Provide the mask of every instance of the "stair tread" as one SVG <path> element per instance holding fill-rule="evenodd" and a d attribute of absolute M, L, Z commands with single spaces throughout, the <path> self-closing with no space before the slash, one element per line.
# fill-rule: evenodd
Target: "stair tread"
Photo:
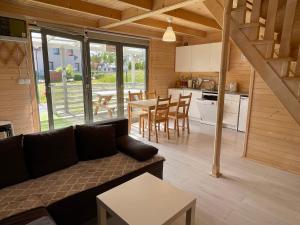
<path fill-rule="evenodd" d="M 295 58 L 291 57 L 285 57 L 283 58 L 273 58 L 267 59 L 265 60 L 269 62 L 282 61 L 295 61 Z"/>
<path fill-rule="evenodd" d="M 250 8 L 249 7 L 245 5 L 246 6 L 238 6 L 234 8 L 232 8 L 232 10 L 233 12 L 245 10 L 245 9 L 249 11 L 252 9 Z"/>
<path fill-rule="evenodd" d="M 239 27 L 240 28 L 257 27 L 264 25 L 260 23 L 246 23 L 244 24 L 240 24 Z"/>
<path fill-rule="evenodd" d="M 293 80 L 300 81 L 300 77 L 283 77 L 284 80 Z"/>
<path fill-rule="evenodd" d="M 252 44 L 264 44 L 273 43 L 276 41 L 274 40 L 254 40 L 256 41 L 251 41 Z"/>

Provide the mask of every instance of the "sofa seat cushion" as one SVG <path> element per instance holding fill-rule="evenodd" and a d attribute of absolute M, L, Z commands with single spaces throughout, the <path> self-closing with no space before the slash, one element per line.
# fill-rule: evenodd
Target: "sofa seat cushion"
<path fill-rule="evenodd" d="M 82 161 L 70 167 L 47 175 L 39 178 L 30 180 L 20 184 L 2 189 L 0 191 L 0 203 L 4 199 L 9 198 L 15 194 L 21 198 L 29 195 L 33 195 L 41 200 L 42 204 L 46 207 L 65 198 L 81 192 L 98 186 L 147 166 L 160 161 L 164 161 L 164 158 L 160 156 L 156 156 L 144 162 L 140 162 L 122 153 L 118 153 L 110 157 L 87 161 Z M 0 207 L 0 219 L 7 217 L 6 211 L 2 211 L 2 207 Z M 14 208 L 14 205 L 8 203 L 1 205 L 7 209 Z"/>
<path fill-rule="evenodd" d="M 77 151 L 80 160 L 91 160 L 105 157 L 113 155 L 117 153 L 116 141 L 115 134 L 115 128 L 111 125 L 77 125 L 75 130 Z"/>
<path fill-rule="evenodd" d="M 58 170 L 66 168 L 77 163 L 78 161 L 75 142 L 75 138 L 74 131 L 73 127 L 69 127 L 65 128 L 52 131 L 43 132 L 41 133 L 24 135 L 24 148 L 26 160 L 30 175 L 33 179 L 50 173 Z"/>
<path fill-rule="evenodd" d="M 0 189 L 4 187 L 16 184 L 24 181 L 30 178 L 27 169 L 25 161 L 24 154 L 22 147 L 23 137 L 21 134 L 20 136 L 16 136 L 0 140 Z"/>
<path fill-rule="evenodd" d="M 35 225 L 33 224 L 42 225 L 56 225 L 56 223 L 55 223 L 45 207 L 40 207 L 34 209 L 23 212 L 0 221 L 0 225 Z"/>
<path fill-rule="evenodd" d="M 34 194 L 30 194 L 32 193 L 29 187 L 31 184 L 30 180 L 16 185 L 4 188 L 0 190 L 0 220 L 7 218 L 14 215 L 44 206 L 44 203 L 42 202 L 40 197 Z"/>

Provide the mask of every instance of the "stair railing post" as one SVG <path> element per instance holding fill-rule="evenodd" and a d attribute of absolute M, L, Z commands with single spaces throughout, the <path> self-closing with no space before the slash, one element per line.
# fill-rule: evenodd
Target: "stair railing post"
<path fill-rule="evenodd" d="M 281 43 L 280 41 L 279 56 L 281 58 L 288 57 L 290 56 L 291 42 L 293 29 L 297 6 L 297 1 L 299 0 L 287 0 L 285 11 L 284 19 L 282 28 Z"/>
<path fill-rule="evenodd" d="M 222 43 L 222 47 L 221 66 L 219 75 L 218 94 L 218 102 L 217 119 L 215 132 L 214 149 L 214 153 L 212 171 L 212 176 L 217 177 L 221 177 L 220 168 L 221 143 L 222 135 L 224 106 L 225 92 L 226 77 L 228 61 L 229 45 L 230 24 L 231 20 L 231 12 L 233 0 L 225 0 L 225 7 L 223 17 L 223 22 Z"/>

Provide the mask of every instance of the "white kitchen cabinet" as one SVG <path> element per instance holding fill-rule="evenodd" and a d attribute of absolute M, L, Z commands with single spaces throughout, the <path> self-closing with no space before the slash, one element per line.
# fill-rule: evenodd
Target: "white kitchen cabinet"
<path fill-rule="evenodd" d="M 177 101 L 178 101 L 179 97 L 180 94 L 184 95 L 188 95 L 191 93 L 192 93 L 192 97 L 189 111 L 189 115 L 191 120 L 200 120 L 200 116 L 198 108 L 196 101 L 197 98 L 201 98 L 202 96 L 202 92 L 201 90 L 183 89 L 175 88 L 172 88 L 168 89 L 168 95 L 172 95 L 172 100 Z M 175 107 L 173 107 L 169 110 L 174 111 L 175 109 Z"/>
<path fill-rule="evenodd" d="M 210 71 L 210 60 L 211 48 L 211 44 L 203 44 L 201 45 L 195 45 L 191 47 L 191 72 L 205 72 Z"/>
<path fill-rule="evenodd" d="M 172 89 L 168 89 L 168 93 L 169 97 L 171 95 L 172 100 L 177 101 L 179 99 L 179 95 L 181 94 L 184 95 L 184 89 L 174 88 L 170 88 Z"/>
<path fill-rule="evenodd" d="M 220 68 L 221 60 L 221 56 L 222 46 L 221 41 L 217 43 L 213 43 L 197 45 L 186 46 L 178 47 L 176 49 L 176 55 L 175 72 L 219 72 Z"/>
<path fill-rule="evenodd" d="M 216 43 L 213 43 L 209 45 L 211 46 L 210 53 L 210 71 L 213 72 L 219 72 L 220 70 L 221 61 L 222 43 L 220 42 Z"/>
<path fill-rule="evenodd" d="M 189 115 L 191 120 L 200 120 L 200 115 L 197 104 L 196 99 L 198 98 L 202 98 L 202 91 L 198 90 L 188 90 L 188 89 L 184 91 L 185 93 L 183 94 L 187 95 L 191 93 L 192 93 L 192 97 L 189 111 Z"/>
<path fill-rule="evenodd" d="M 190 72 L 191 70 L 191 46 L 184 46 L 180 47 L 176 47 L 176 56 L 175 71 L 178 72 Z"/>

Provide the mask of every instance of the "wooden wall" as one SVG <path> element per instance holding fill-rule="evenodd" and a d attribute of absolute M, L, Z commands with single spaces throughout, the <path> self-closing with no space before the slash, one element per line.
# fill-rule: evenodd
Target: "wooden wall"
<path fill-rule="evenodd" d="M 21 73 L 21 77 L 24 78 L 27 76 L 27 71 L 29 71 L 29 75 L 31 79 L 31 85 L 22 85 L 18 84 L 19 75 L 17 63 L 12 58 L 16 57 L 16 53 L 11 57 L 12 59 L 5 65 L 0 62 L 0 121 L 5 120 L 12 121 L 16 134 L 27 133 L 31 133 L 39 130 L 39 121 L 35 91 L 34 79 L 32 67 L 31 52 L 29 44 L 27 44 L 27 51 L 28 65 L 26 64 L 26 60 L 24 60 L 20 67 Z M 159 95 L 167 95 L 167 89 L 176 83 L 176 75 L 174 71 L 175 63 L 175 44 L 165 43 L 159 40 L 151 39 L 149 50 L 149 86 L 150 90 L 156 90 Z M 10 50 L 14 46 L 14 42 L 5 42 L 6 47 L 2 47 L 1 52 L 1 56 L 5 56 Z M 20 45 L 25 53 L 25 44 L 20 44 Z"/>
<path fill-rule="evenodd" d="M 17 53 L 16 49 L 10 57 L 9 55 L 9 60 L 6 65 L 3 60 L 0 60 L 0 119 L 1 121 L 5 120 L 12 121 L 14 128 L 16 134 L 25 133 L 30 133 L 39 129 L 38 120 L 36 120 L 37 114 L 37 105 L 35 99 L 35 88 L 34 83 L 30 48 L 30 44 L 18 43 L 23 52 L 27 53 L 28 59 L 28 65 L 26 62 L 26 57 L 20 66 L 21 75 L 19 75 L 19 71 L 18 66 L 15 60 L 17 59 Z M 1 47 L 0 56 L 2 59 L 7 58 L 7 56 L 11 51 L 16 43 L 14 42 L 6 42 L 0 41 Z M 29 85 L 22 85 L 18 84 L 18 78 L 27 78 L 27 70 L 32 83 Z M 25 50 L 26 46 L 27 48 L 25 52 Z"/>
<path fill-rule="evenodd" d="M 159 40 L 152 39 L 150 44 L 149 53 L 150 51 L 149 64 L 149 90 L 156 90 L 158 95 L 166 96 L 168 88 L 173 87 L 177 79 L 175 71 L 175 50 L 176 44 L 163 42 Z"/>
<path fill-rule="evenodd" d="M 253 99 L 251 108 L 250 121 L 248 135 L 248 140 L 246 148 L 246 157 L 252 159 L 256 160 L 275 167 L 292 172 L 300 174 L 300 127 L 294 120 L 263 80 L 261 79 L 259 75 L 255 75 L 254 79 L 253 94 Z"/>
<path fill-rule="evenodd" d="M 248 92 L 249 90 L 250 76 L 250 71 L 251 67 L 247 59 L 243 58 L 241 53 L 239 49 L 232 43 L 230 45 L 230 55 L 228 71 L 227 76 L 226 85 L 228 86 L 230 82 L 235 81 L 237 82 L 239 87 L 239 91 L 244 92 Z M 180 73 L 176 74 L 179 76 L 188 77 L 199 77 L 214 80 L 217 84 L 218 82 L 218 78 L 219 74 L 218 73 L 206 72 L 202 72 L 200 73 Z M 198 44 L 197 42 L 193 42 L 194 44 Z"/>

